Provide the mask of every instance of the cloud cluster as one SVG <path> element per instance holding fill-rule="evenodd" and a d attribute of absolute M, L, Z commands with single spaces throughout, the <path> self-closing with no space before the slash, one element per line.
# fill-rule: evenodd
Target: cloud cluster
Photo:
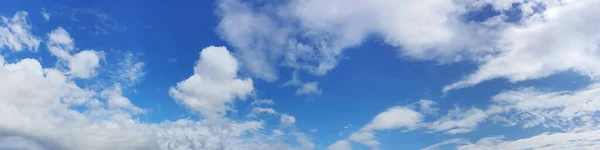
<path fill-rule="evenodd" d="M 139 116 L 148 113 L 147 109 L 138 107 L 125 94 L 125 88 L 132 88 L 144 75 L 143 64 L 127 53 L 114 71 L 124 73 L 119 75 L 110 75 L 109 80 L 99 79 L 95 70 L 103 67 L 99 62 L 104 55 L 102 51 L 85 50 L 77 52 L 73 39 L 65 29 L 59 28 L 47 34 L 46 46 L 51 55 L 57 57 L 59 62 L 52 66 L 45 66 L 35 59 L 27 58 L 9 62 L 0 55 L 0 100 L 0 122 L 0 149 L 117 149 L 273 149 L 313 149 L 314 145 L 307 136 L 294 130 L 295 117 L 288 115 L 281 115 L 283 126 L 277 131 L 267 130 L 268 125 L 260 118 L 249 118 L 238 120 L 233 120 L 221 114 L 234 109 L 229 106 L 235 99 L 242 98 L 253 91 L 252 79 L 237 79 L 237 60 L 223 47 L 208 47 L 203 50 L 192 77 L 179 83 L 171 89 L 173 98 L 191 110 L 207 118 L 216 117 L 216 120 L 206 119 L 199 120 L 181 119 L 174 121 L 167 120 L 156 123 L 140 121 Z M 77 79 L 81 79 L 111 82 L 91 87 L 82 86 Z M 298 140 L 297 146 L 288 145 L 286 139 L 291 136 Z M 24 20 L 27 13 L 19 12 L 13 17 Z M 257 105 L 273 104 L 273 101 L 255 101 Z M 10 51 L 19 52 L 21 47 L 9 45 Z M 30 33 L 27 28 L 16 28 L 24 31 L 9 31 L 17 33 Z M 28 23 L 20 26 L 29 27 Z M 32 35 L 32 39 L 39 39 Z M 7 39 L 3 33 L 2 38 Z"/>
<path fill-rule="evenodd" d="M 522 128 L 541 127 L 553 128 L 561 130 L 560 132 L 546 133 L 531 137 L 512 141 L 507 141 L 501 136 L 486 137 L 473 144 L 464 139 L 449 140 L 432 146 L 430 148 L 451 144 L 457 145 L 459 149 L 520 149 L 541 148 L 547 146 L 553 148 L 564 148 L 564 144 L 559 142 L 578 141 L 567 145 L 584 148 L 600 146 L 591 137 L 588 141 L 587 137 L 596 134 L 600 128 L 600 120 L 594 119 L 595 115 L 600 112 L 600 101 L 595 96 L 600 94 L 600 86 L 593 84 L 585 88 L 575 91 L 544 91 L 531 87 L 505 91 L 491 97 L 491 103 L 484 109 L 473 107 L 467 109 L 456 107 L 431 122 L 424 121 L 427 116 L 428 109 L 435 109 L 427 106 L 436 106 L 435 102 L 427 100 L 421 100 L 406 106 L 395 106 L 375 116 L 373 120 L 358 131 L 349 136 L 348 140 L 340 140 L 329 147 L 344 147 L 344 142 L 353 141 L 377 150 L 379 143 L 376 138 L 376 131 L 395 129 L 403 129 L 403 132 L 425 130 L 429 133 L 442 132 L 452 135 L 475 131 L 480 124 L 488 122 L 509 126 L 521 125 Z M 553 140 L 560 143 L 552 143 Z"/>

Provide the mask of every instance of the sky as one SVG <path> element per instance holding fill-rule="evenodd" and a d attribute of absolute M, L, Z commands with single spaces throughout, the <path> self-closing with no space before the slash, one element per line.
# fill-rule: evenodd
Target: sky
<path fill-rule="evenodd" d="M 360 0 L 228 0 L 204 1 L 108 0 L 86 1 L 64 0 L 5 0 L 0 3 L 0 149 L 15 150 L 127 150 L 131 149 L 168 150 L 206 149 L 211 150 L 330 150 L 461 149 L 600 149 L 600 43 L 600 0 L 385 0 L 364 1 Z"/>

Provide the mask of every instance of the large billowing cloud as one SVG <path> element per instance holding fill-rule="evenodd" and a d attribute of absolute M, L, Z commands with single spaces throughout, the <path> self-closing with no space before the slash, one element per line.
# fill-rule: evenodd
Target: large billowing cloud
<path fill-rule="evenodd" d="M 265 5 L 261 3 L 243 2 L 236 0 L 218 0 L 218 14 L 222 17 L 218 27 L 220 35 L 238 50 L 239 58 L 255 76 L 268 80 L 277 80 L 276 66 L 284 66 L 299 70 L 304 70 L 315 75 L 321 75 L 325 74 L 339 63 L 345 49 L 358 46 L 370 37 L 373 37 L 398 48 L 400 54 L 412 58 L 429 60 L 433 59 L 443 62 L 451 62 L 464 59 L 465 56 L 470 59 L 480 60 L 479 56 L 483 56 L 494 51 L 490 46 L 503 21 L 503 17 L 499 16 L 484 22 L 465 22 L 462 15 L 472 10 L 476 10 L 482 6 L 465 1 L 427 0 L 418 2 L 399 0 L 362 1 L 358 0 L 309 0 L 305 1 L 295 0 L 274 4 Z"/>
<path fill-rule="evenodd" d="M 139 116 L 148 113 L 147 109 L 136 106 L 125 94 L 125 88 L 133 88 L 145 74 L 143 70 L 144 64 L 127 53 L 113 71 L 123 74 L 111 74 L 108 80 L 97 78 L 95 70 L 102 67 L 99 61 L 102 51 L 77 51 L 74 45 L 74 40 L 65 29 L 59 28 L 48 34 L 47 48 L 53 56 L 57 57 L 59 62 L 54 66 L 44 66 L 36 59 L 29 58 L 19 59 L 14 62 L 9 61 L 0 55 L 0 117 L 0 144 L 0 149 L 113 149 L 117 150 L 142 149 L 313 149 L 314 145 L 307 136 L 295 130 L 295 118 L 289 115 L 281 116 L 290 119 L 276 131 L 267 130 L 268 125 L 260 118 L 249 118 L 238 120 L 233 120 L 223 116 L 216 122 L 205 119 L 201 120 L 181 119 L 174 121 L 165 120 L 158 123 L 144 122 L 140 121 Z M 197 111 L 206 116 L 215 115 L 233 109 L 229 106 L 235 98 L 242 98 L 253 91 L 252 79 L 237 79 L 237 62 L 224 47 L 209 47 L 203 50 L 192 78 L 199 78 L 185 80 L 178 84 L 173 95 L 179 101 L 177 94 L 192 94 L 181 97 L 193 97 L 207 106 L 198 106 L 190 105 L 190 110 Z M 83 86 L 76 81 L 81 78 L 107 82 L 91 87 Z M 298 146 L 288 145 L 286 139 L 291 136 L 298 140 Z M 257 105 L 273 104 L 273 101 L 256 100 Z M 12 51 L 20 51 L 17 46 L 6 46 Z M 20 12 L 12 18 L 24 17 L 25 12 Z M 29 33 L 28 28 L 23 28 L 22 33 Z M 218 89 L 216 84 L 228 84 Z M 190 85 L 193 89 L 182 84 Z"/>

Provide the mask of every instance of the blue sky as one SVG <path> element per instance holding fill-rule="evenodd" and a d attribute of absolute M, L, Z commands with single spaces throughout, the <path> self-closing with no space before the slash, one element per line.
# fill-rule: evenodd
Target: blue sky
<path fill-rule="evenodd" d="M 0 84 L 0 108 L 0 140 L 0 149 L 325 149 L 332 150 L 375 149 L 600 149 L 599 137 L 600 86 L 596 83 L 600 74 L 600 32 L 597 28 L 600 2 L 592 0 L 570 1 L 538 0 L 472 0 L 458 1 L 428 0 L 418 3 L 406 0 L 359 1 L 325 0 L 252 1 L 228 0 L 206 1 L 134 1 L 8 0 L 0 4 Z"/>

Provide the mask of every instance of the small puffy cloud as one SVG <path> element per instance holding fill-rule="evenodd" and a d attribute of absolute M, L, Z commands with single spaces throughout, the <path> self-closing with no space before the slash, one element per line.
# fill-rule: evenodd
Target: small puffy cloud
<path fill-rule="evenodd" d="M 296 121 L 295 117 L 291 116 L 287 114 L 281 114 L 280 119 L 280 124 L 283 126 L 292 126 L 294 125 Z"/>
<path fill-rule="evenodd" d="M 6 47 L 10 50 L 15 51 L 28 50 L 37 51 L 40 43 L 40 41 L 36 36 L 32 35 L 31 30 L 31 25 L 27 21 L 28 12 L 18 11 L 12 18 L 8 18 L 4 16 L 0 16 L 1 21 L 0 28 L 0 49 Z"/>
<path fill-rule="evenodd" d="M 312 82 L 304 83 L 299 86 L 299 89 L 296 90 L 296 95 L 300 95 L 315 94 L 320 95 L 322 92 L 320 88 L 318 86 L 318 82 L 314 81 Z"/>
<path fill-rule="evenodd" d="M 425 114 L 436 115 L 439 109 L 438 107 L 437 109 L 437 103 L 431 100 L 428 100 L 422 99 L 417 102 L 419 110 L 419 111 Z"/>
<path fill-rule="evenodd" d="M 194 74 L 187 79 L 178 83 L 175 87 L 171 87 L 169 91 L 170 95 L 180 104 L 193 111 L 199 113 L 203 116 L 209 118 L 219 118 L 225 115 L 226 111 L 232 110 L 230 104 L 237 98 L 243 99 L 254 90 L 252 78 L 241 79 L 237 77 L 238 69 L 238 62 L 225 47 L 218 47 L 210 46 L 201 51 L 199 60 L 198 60 L 194 69 Z"/>
<path fill-rule="evenodd" d="M 71 71 L 71 75 L 81 78 L 89 78 L 96 75 L 96 71 L 95 71 L 99 66 L 100 68 L 100 60 L 103 54 L 96 51 L 90 50 L 84 50 L 72 56 L 68 61 L 68 65 Z"/>
<path fill-rule="evenodd" d="M 379 114 L 367 125 L 362 129 L 369 130 L 381 130 L 401 128 L 403 127 L 410 128 L 416 128 L 422 121 L 424 117 L 421 113 L 415 111 L 405 107 L 396 106 L 398 107 L 393 107 Z"/>
<path fill-rule="evenodd" d="M 266 113 L 264 114 L 274 115 L 278 113 L 274 110 L 275 109 L 270 108 L 254 107 L 251 111 L 251 113 L 255 114 L 259 114 Z"/>
<path fill-rule="evenodd" d="M 46 45 L 51 54 L 57 57 L 61 60 L 66 62 L 67 66 L 70 70 L 69 73 L 75 77 L 87 79 L 92 77 L 96 75 L 96 69 L 100 67 L 100 60 L 104 58 L 104 53 L 92 50 L 84 50 L 79 52 L 75 54 L 70 53 L 75 50 L 74 40 L 66 30 L 61 27 L 57 28 L 48 34 L 48 40 L 46 43 Z"/>

